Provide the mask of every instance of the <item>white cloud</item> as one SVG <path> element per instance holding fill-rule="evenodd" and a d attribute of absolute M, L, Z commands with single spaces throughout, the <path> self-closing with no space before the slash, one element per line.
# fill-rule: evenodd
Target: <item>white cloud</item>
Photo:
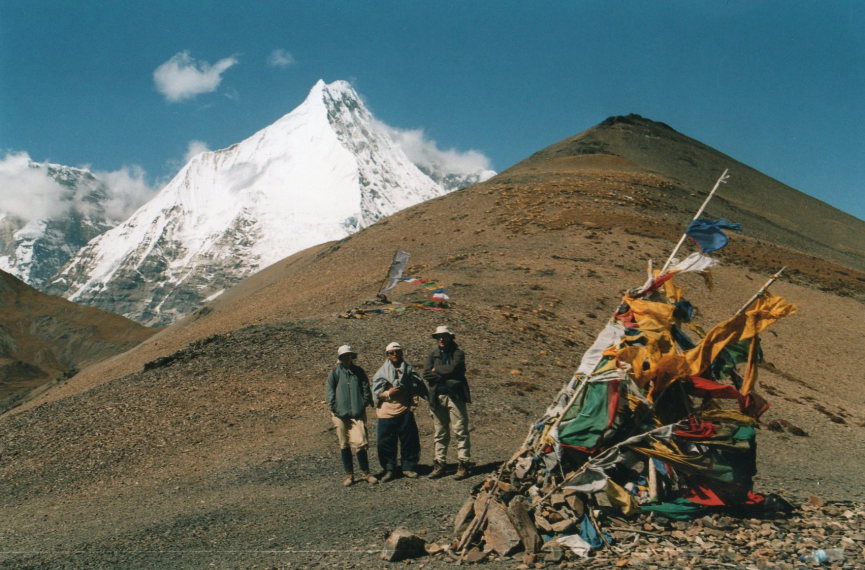
<path fill-rule="evenodd" d="M 212 65 L 203 61 L 197 61 L 189 55 L 188 50 L 176 54 L 170 59 L 161 65 L 154 71 L 153 76 L 157 90 L 164 95 L 169 102 L 176 102 L 192 98 L 198 95 L 215 91 L 219 86 L 222 80 L 222 73 L 239 62 L 235 57 L 224 58 Z"/>
<path fill-rule="evenodd" d="M 151 185 L 147 182 L 145 171 L 140 166 L 135 165 L 131 166 L 125 166 L 115 171 L 93 171 L 94 176 L 104 182 L 108 188 L 108 199 L 104 204 L 106 216 L 117 221 L 124 221 L 142 205 L 149 200 L 158 192 L 159 188 Z"/>
<path fill-rule="evenodd" d="M 0 159 L 0 212 L 8 214 L 28 221 L 57 216 L 69 209 L 69 203 L 59 199 L 68 190 L 46 174 L 46 170 L 35 165 L 26 152 L 13 152 Z"/>
<path fill-rule="evenodd" d="M 27 221 L 65 216 L 73 210 L 85 214 L 95 205 L 85 198 L 94 189 L 94 185 L 79 185 L 73 188 L 62 185 L 48 175 L 48 163 L 34 163 L 26 152 L 9 152 L 0 161 L 0 213 L 6 213 Z M 92 171 L 91 174 L 105 185 L 106 198 L 102 205 L 108 218 L 121 222 L 155 194 L 159 189 L 148 184 L 144 170 L 138 166 L 124 167 L 116 171 Z"/>
<path fill-rule="evenodd" d="M 403 130 L 383 125 L 403 150 L 411 161 L 421 167 L 434 172 L 449 173 L 460 175 L 479 174 L 483 180 L 495 174 L 491 169 L 491 160 L 480 151 L 470 149 L 464 152 L 452 148 L 445 150 L 440 149 L 434 140 L 426 138 L 424 131 L 420 129 Z"/>
<path fill-rule="evenodd" d="M 184 157 L 184 164 L 189 162 L 197 155 L 201 153 L 210 151 L 209 147 L 205 142 L 198 140 L 191 140 L 188 144 L 187 151 Z"/>
<path fill-rule="evenodd" d="M 272 51 L 268 57 L 267 60 L 268 65 L 272 67 L 282 68 L 286 68 L 296 64 L 297 61 L 292 54 L 285 50 L 280 48 Z"/>

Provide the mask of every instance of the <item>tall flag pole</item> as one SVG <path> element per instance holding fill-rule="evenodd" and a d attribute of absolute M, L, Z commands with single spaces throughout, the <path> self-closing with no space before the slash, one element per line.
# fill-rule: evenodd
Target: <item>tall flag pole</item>
<path fill-rule="evenodd" d="M 704 201 L 692 220 L 692 223 L 698 219 L 714 195 L 721 183 L 725 183 L 729 177 L 728 174 L 728 169 L 725 169 L 720 177 L 719 177 L 711 191 Z M 689 233 L 685 232 L 682 235 L 670 256 L 658 274 L 663 275 L 670 265 L 684 242 Z"/>

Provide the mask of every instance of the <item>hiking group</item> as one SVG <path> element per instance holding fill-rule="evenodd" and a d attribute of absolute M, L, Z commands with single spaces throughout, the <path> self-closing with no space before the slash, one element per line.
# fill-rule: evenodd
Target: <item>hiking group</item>
<path fill-rule="evenodd" d="M 392 342 L 385 349 L 386 359 L 370 381 L 365 371 L 356 363 L 357 353 L 349 344 L 338 347 L 338 363 L 329 373 L 326 384 L 327 401 L 338 440 L 345 475 L 343 483 L 347 487 L 355 482 L 354 461 L 356 457 L 361 479 L 373 484 L 387 482 L 401 475 L 410 478 L 417 478 L 421 444 L 414 412 L 422 399 L 428 403 L 434 426 L 434 462 L 429 478 L 445 476 L 447 452 L 453 432 L 456 443 L 458 463 L 455 478 L 462 479 L 469 476 L 471 464 L 471 445 L 467 404 L 471 401 L 465 373 L 465 354 L 457 345 L 454 334 L 445 326 L 438 326 L 432 336 L 438 345 L 428 356 L 421 375 L 405 359 L 400 343 Z M 369 467 L 366 407 L 374 407 L 377 419 L 376 440 L 379 462 L 383 471 L 379 478 L 372 474 Z"/>

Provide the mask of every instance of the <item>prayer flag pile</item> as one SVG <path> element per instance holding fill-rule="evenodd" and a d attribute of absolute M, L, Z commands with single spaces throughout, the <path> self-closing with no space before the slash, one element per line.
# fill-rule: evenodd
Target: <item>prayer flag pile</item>
<path fill-rule="evenodd" d="M 689 336 L 693 308 L 674 278 L 686 272 L 705 273 L 718 262 L 704 254 L 722 248 L 728 241 L 721 229 L 741 229 L 723 219 L 716 222 L 697 220 L 686 231 L 702 249 L 677 262 L 671 259 L 663 273 L 651 272 L 646 284 L 628 292 L 592 346 L 586 351 L 574 376 L 566 383 L 540 420 L 533 424 L 522 447 L 471 496 L 457 517 L 457 553 L 470 560 L 492 550 L 505 557 L 521 549 L 535 553 L 544 542 L 554 541 L 579 557 L 609 545 L 611 538 L 602 528 L 609 517 L 627 518 L 650 511 L 669 518 L 694 518 L 719 510 L 740 512 L 778 510 L 787 505 L 781 498 L 769 500 L 753 491 L 752 479 L 756 471 L 755 425 L 769 404 L 755 391 L 757 364 L 763 358 L 758 335 L 778 320 L 793 313 L 797 308 L 767 291 L 776 274 L 744 308 L 697 339 Z M 745 370 L 740 373 L 736 366 L 745 363 Z"/>

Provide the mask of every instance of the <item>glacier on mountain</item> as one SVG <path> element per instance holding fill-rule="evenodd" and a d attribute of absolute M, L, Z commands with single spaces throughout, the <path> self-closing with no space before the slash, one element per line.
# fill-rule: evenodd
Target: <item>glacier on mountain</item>
<path fill-rule="evenodd" d="M 385 127 L 375 120 L 349 83 L 342 81 L 326 84 L 319 80 L 301 106 L 245 140 L 222 150 L 199 153 L 154 197 L 124 222 L 86 244 L 47 289 L 75 301 L 120 313 L 149 325 L 164 325 L 176 320 L 247 276 L 295 252 L 325 241 L 340 239 L 406 207 L 443 194 L 452 189 L 434 181 L 413 163 Z M 466 185 L 495 174 L 485 171 L 458 174 Z"/>

